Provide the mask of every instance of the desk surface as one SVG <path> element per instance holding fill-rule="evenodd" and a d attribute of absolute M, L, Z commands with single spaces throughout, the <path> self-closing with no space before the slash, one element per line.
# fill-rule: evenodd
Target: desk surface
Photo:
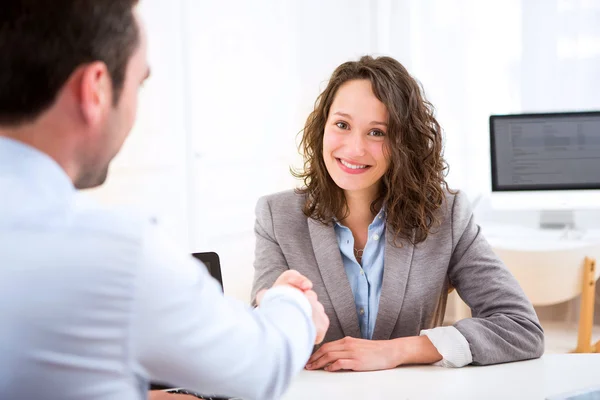
<path fill-rule="evenodd" d="M 372 372 L 348 372 L 330 373 L 323 371 L 304 371 L 295 379 L 283 400 L 335 400 L 440 399 L 540 399 L 600 385 L 600 354 L 561 354 L 559 355 L 546 355 L 536 360 L 482 367 L 468 367 L 457 369 L 450 369 L 432 366 L 415 366 L 403 367 L 392 370 Z"/>

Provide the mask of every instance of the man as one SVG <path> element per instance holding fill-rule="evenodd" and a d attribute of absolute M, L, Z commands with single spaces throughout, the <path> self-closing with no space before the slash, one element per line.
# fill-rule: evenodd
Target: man
<path fill-rule="evenodd" d="M 274 288 L 266 291 L 256 311 L 222 297 L 219 286 L 197 262 L 163 240 L 152 225 L 132 216 L 111 212 L 80 197 L 76 190 L 103 184 L 111 160 L 118 153 L 135 120 L 138 87 L 149 77 L 144 29 L 136 10 L 136 0 L 3 0 L 0 11 L 0 215 L 0 399 L 144 399 L 149 381 L 166 382 L 196 391 L 255 399 L 275 399 L 285 390 L 294 374 L 304 366 L 315 343 L 321 342 L 329 322 L 307 279 L 292 271 L 281 276 Z"/>

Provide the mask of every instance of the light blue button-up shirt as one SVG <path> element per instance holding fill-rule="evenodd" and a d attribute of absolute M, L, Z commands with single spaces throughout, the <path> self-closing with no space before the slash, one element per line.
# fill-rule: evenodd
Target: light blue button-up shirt
<path fill-rule="evenodd" d="M 240 396 L 245 399 L 279 399 L 293 375 L 303 368 L 312 350 L 315 337 L 310 305 L 302 293 L 289 287 L 279 287 L 268 291 L 258 309 L 224 298 L 219 286 L 193 258 L 160 236 L 156 228 L 142 218 L 104 209 L 79 194 L 66 174 L 49 156 L 19 142 L 0 136 L 0 399 L 93 400 L 139 400 L 147 398 L 148 380 L 167 383 L 206 393 Z"/>
<path fill-rule="evenodd" d="M 336 222 L 335 230 L 345 270 L 354 296 L 357 314 L 362 338 L 367 340 L 372 338 L 378 312 L 383 277 L 385 245 L 385 212 L 383 207 L 368 228 L 368 238 L 362 256 L 362 266 L 358 263 L 354 254 L 354 239 L 350 229 Z"/>
<path fill-rule="evenodd" d="M 343 263 L 353 293 L 362 339 L 372 339 L 377 317 L 383 280 L 385 245 L 385 211 L 383 207 L 368 228 L 368 238 L 362 257 L 362 267 L 357 261 L 354 254 L 354 240 L 351 230 L 337 222 L 334 226 Z M 436 364 L 447 367 L 460 367 L 473 362 L 468 342 L 460 332 L 453 326 L 445 326 L 422 331 L 420 335 L 427 335 L 436 348 L 444 358 Z"/>

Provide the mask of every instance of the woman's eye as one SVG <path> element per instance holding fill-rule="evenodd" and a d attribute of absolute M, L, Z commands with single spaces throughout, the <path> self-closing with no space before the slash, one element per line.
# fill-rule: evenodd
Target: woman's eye
<path fill-rule="evenodd" d="M 338 128 L 343 129 L 348 129 L 348 125 L 346 123 L 342 122 L 337 122 L 336 125 Z"/>
<path fill-rule="evenodd" d="M 381 131 L 377 130 L 374 130 L 370 132 L 369 133 L 370 136 L 383 137 L 385 136 L 385 133 Z"/>

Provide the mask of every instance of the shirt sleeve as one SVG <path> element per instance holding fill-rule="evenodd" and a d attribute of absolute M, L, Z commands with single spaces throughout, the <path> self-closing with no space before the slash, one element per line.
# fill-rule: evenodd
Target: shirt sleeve
<path fill-rule="evenodd" d="M 301 292 L 290 287 L 270 289 L 265 295 L 259 308 L 254 309 L 238 301 L 223 296 L 219 285 L 208 273 L 205 267 L 190 256 L 170 245 L 150 229 L 144 244 L 133 309 L 131 343 L 134 362 L 139 373 L 151 380 L 186 388 L 203 394 L 238 396 L 247 399 L 276 399 L 285 391 L 294 375 L 304 367 L 311 353 L 316 335 L 309 302 Z"/>
<path fill-rule="evenodd" d="M 439 327 L 428 330 L 422 330 L 420 333 L 421 336 L 427 336 L 440 354 L 442 355 L 443 359 L 435 363 L 434 365 L 450 368 L 458 368 L 472 363 L 472 356 L 469 344 L 465 337 L 453 326 L 446 326 L 444 327 Z"/>

